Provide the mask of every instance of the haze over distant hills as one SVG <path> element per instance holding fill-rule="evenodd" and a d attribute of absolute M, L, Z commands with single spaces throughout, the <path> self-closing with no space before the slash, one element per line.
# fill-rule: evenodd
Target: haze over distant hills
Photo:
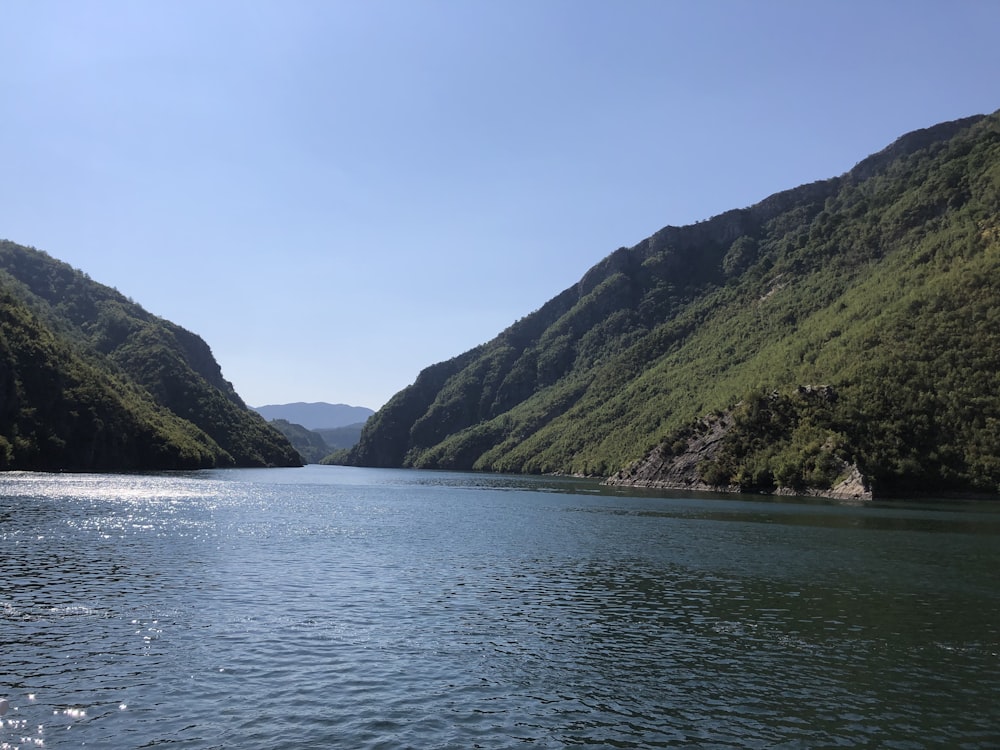
<path fill-rule="evenodd" d="M 268 420 L 281 419 L 307 428 L 311 430 L 341 427 L 363 423 L 375 412 L 370 408 L 322 402 L 294 402 L 296 403 L 266 405 L 252 408 Z"/>
<path fill-rule="evenodd" d="M 681 474 L 689 484 L 747 491 L 827 492 L 845 481 L 880 494 L 937 491 L 999 492 L 1000 479 L 1000 114 L 967 118 L 908 133 L 841 176 L 794 188 L 693 225 L 665 228 L 633 247 L 619 249 L 585 273 L 581 280 L 488 342 L 446 361 L 429 366 L 372 417 L 345 462 L 362 466 L 403 466 L 513 472 L 615 475 L 618 482 L 653 483 Z"/>
<path fill-rule="evenodd" d="M 322 402 L 297 402 L 288 404 L 275 404 L 252 408 L 265 418 L 288 439 L 307 463 L 317 463 L 334 451 L 351 448 L 358 442 L 365 421 L 375 412 L 368 408 Z"/>

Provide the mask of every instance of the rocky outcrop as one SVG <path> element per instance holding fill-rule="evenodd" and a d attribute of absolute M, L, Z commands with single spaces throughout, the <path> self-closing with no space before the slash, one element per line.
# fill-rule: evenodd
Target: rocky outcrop
<path fill-rule="evenodd" d="M 706 417 L 698 421 L 686 442 L 680 441 L 671 445 L 663 444 L 655 448 L 644 458 L 605 480 L 604 484 L 611 486 L 626 486 L 665 489 L 679 489 L 686 490 L 740 492 L 739 485 L 711 485 L 702 480 L 699 469 L 703 463 L 713 460 L 718 453 L 722 440 L 735 422 L 731 411 Z"/>
<path fill-rule="evenodd" d="M 727 411 L 702 418 L 679 439 L 670 444 L 661 444 L 648 453 L 646 457 L 605 480 L 605 485 L 680 490 L 740 493 L 746 491 L 739 483 L 713 484 L 705 481 L 703 468 L 719 456 L 725 438 L 736 422 L 733 412 Z M 842 460 L 840 478 L 829 488 L 776 486 L 771 493 L 776 495 L 825 497 L 840 500 L 867 501 L 872 499 L 870 484 L 857 465 Z M 817 394 L 826 399 L 833 399 L 833 391 L 827 386 L 803 386 L 798 389 L 800 394 Z"/>
<path fill-rule="evenodd" d="M 822 489 L 810 488 L 798 489 L 782 487 L 777 488 L 773 494 L 777 495 L 821 497 L 849 501 L 869 501 L 874 498 L 868 482 L 856 464 L 849 464 L 845 462 L 844 467 L 845 473 L 842 479 L 829 489 Z"/>
<path fill-rule="evenodd" d="M 852 464 L 849 467 L 847 476 L 830 490 L 825 496 L 839 499 L 862 500 L 871 500 L 873 496 L 868 483 L 857 466 Z"/>

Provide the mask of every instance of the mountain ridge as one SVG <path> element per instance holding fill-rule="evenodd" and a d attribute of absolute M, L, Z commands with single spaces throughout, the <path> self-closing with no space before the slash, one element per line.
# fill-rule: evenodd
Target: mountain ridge
<path fill-rule="evenodd" d="M 859 464 L 880 492 L 923 486 L 997 490 L 1000 448 L 977 419 L 967 429 L 965 397 L 985 409 L 986 419 L 1000 410 L 982 375 L 1000 367 L 991 350 L 990 280 L 997 269 L 997 221 L 1000 190 L 1000 125 L 995 114 L 975 116 L 909 132 L 841 175 L 776 193 L 747 208 L 731 210 L 691 226 L 665 227 L 631 248 L 619 248 L 583 274 L 580 280 L 481 346 L 429 367 L 371 418 L 347 461 L 352 464 L 611 476 L 655 448 L 673 432 L 714 410 L 725 410 L 753 395 L 819 382 L 832 382 L 842 397 L 817 431 L 848 435 L 855 442 L 827 441 L 838 458 Z M 804 426 L 797 437 L 781 436 L 783 448 L 767 458 L 758 445 L 743 458 L 763 463 L 753 481 L 751 467 L 733 465 L 729 479 L 747 489 L 776 490 L 774 470 L 800 488 L 808 488 L 791 465 L 809 460 Z M 975 378 L 957 383 L 947 360 L 975 362 Z M 977 325 L 948 339 L 940 331 L 970 314 Z M 933 431 L 921 422 L 921 408 L 933 409 L 942 450 L 935 450 Z M 787 419 L 787 429 L 798 430 L 799 421 Z M 946 384 L 962 398 L 941 391 Z"/>

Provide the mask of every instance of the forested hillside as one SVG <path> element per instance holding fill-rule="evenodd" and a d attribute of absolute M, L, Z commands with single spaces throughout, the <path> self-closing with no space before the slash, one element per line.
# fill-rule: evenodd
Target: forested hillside
<path fill-rule="evenodd" d="M 117 470 L 244 466 L 301 465 L 300 458 L 285 438 L 246 406 L 225 379 L 208 346 L 196 335 L 149 313 L 114 290 L 93 281 L 80 272 L 38 250 L 0 240 L 0 469 Z"/>
<path fill-rule="evenodd" d="M 299 424 L 294 423 L 284 419 L 272 419 L 268 423 L 283 434 L 289 441 L 301 457 L 305 463 L 320 463 L 322 459 L 329 455 L 332 449 L 326 442 L 322 435 Z"/>
<path fill-rule="evenodd" d="M 666 227 L 634 247 L 616 250 L 569 288 L 486 344 L 425 370 L 371 418 L 347 461 L 359 465 L 612 475 L 663 444 L 674 445 L 702 416 L 736 409 L 738 427 L 721 458 L 700 468 L 713 485 L 767 490 L 782 486 L 818 486 L 837 480 L 816 466 L 856 465 L 878 493 L 947 489 L 995 492 L 1000 484 L 1000 115 L 951 122 L 910 133 L 841 176 L 776 194 L 749 208 L 733 210 L 689 227 Z M 795 397 L 801 386 L 825 385 L 832 397 L 821 404 Z"/>

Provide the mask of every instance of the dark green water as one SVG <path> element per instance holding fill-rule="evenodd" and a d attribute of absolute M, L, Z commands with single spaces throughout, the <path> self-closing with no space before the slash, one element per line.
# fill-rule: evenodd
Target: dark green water
<path fill-rule="evenodd" d="M 777 747 L 1000 748 L 1000 505 L 985 503 L 904 503 L 856 506 L 800 499 L 747 499 L 611 493 L 588 481 L 310 467 L 300 470 L 234 471 L 148 476 L 0 475 L 0 693 L 11 705 L 0 726 L 0 747 L 345 748 Z"/>

